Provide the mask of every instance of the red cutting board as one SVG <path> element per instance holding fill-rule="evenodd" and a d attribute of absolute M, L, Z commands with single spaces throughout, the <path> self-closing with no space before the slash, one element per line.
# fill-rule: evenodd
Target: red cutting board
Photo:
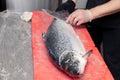
<path fill-rule="evenodd" d="M 42 37 L 42 33 L 47 31 L 47 29 L 50 25 L 53 20 L 53 17 L 52 17 L 46 13 L 41 11 L 35 11 L 34 13 L 33 11 L 32 24 L 32 48 L 33 52 L 34 68 L 34 80 L 114 80 L 103 59 L 99 52 L 95 46 L 87 30 L 84 25 L 79 27 L 76 27 L 74 28 L 76 32 L 82 40 L 87 51 L 91 49 L 93 49 L 93 53 L 91 55 L 88 59 L 88 63 L 85 69 L 84 75 L 83 73 L 80 77 L 81 78 L 72 78 L 67 75 L 63 72 L 57 68 L 56 67 L 52 62 L 49 56 L 47 51 Z"/>

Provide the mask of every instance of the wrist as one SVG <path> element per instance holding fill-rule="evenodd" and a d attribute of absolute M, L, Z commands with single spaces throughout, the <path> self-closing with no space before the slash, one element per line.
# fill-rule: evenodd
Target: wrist
<path fill-rule="evenodd" d="M 88 18 L 88 22 L 90 22 L 94 19 L 93 18 L 91 11 L 87 9 L 86 12 L 86 14 Z"/>

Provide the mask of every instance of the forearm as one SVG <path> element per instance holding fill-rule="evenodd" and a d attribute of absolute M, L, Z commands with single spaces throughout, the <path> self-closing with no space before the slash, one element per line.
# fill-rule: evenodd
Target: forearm
<path fill-rule="evenodd" d="M 104 4 L 93 8 L 89 10 L 91 13 L 92 19 L 94 19 L 98 18 L 112 14 L 120 11 L 120 0 L 110 0 L 110 1 Z"/>

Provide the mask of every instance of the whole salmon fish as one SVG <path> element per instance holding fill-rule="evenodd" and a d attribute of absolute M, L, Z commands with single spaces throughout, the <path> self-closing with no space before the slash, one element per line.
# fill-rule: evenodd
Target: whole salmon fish
<path fill-rule="evenodd" d="M 57 18 L 56 17 L 50 26 L 47 31 L 47 33 L 43 34 L 44 39 L 46 44 L 46 46 L 49 52 L 49 54 L 53 61 L 61 70 L 65 72 L 69 75 L 75 77 L 73 76 L 78 76 L 84 72 L 85 67 L 87 63 L 87 57 L 91 54 L 92 50 L 91 50 L 87 52 L 86 51 L 84 46 L 83 43 L 80 38 L 76 33 L 71 25 L 67 23 L 64 20 Z"/>

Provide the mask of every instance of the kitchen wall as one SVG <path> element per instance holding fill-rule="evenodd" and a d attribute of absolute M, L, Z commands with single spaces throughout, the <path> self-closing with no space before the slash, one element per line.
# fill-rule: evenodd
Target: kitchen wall
<path fill-rule="evenodd" d="M 19 11 L 17 12 L 27 11 L 40 10 L 44 8 L 44 9 L 48 9 L 55 10 L 58 5 L 58 0 L 6 0 L 7 8 L 8 10 L 13 11 Z"/>
<path fill-rule="evenodd" d="M 23 11 L 27 11 L 40 10 L 44 8 L 45 9 L 55 10 L 57 8 L 58 4 L 59 1 L 61 1 L 61 0 L 10 0 L 6 0 L 7 8 L 8 10 L 12 11 L 16 11 L 20 12 Z M 87 0 L 78 0 L 76 7 L 77 8 L 85 8 Z M 63 0 L 62 1 L 64 4 L 64 2 L 68 0 Z"/>
<path fill-rule="evenodd" d="M 87 0 L 78 0 L 76 6 L 76 8 L 85 8 L 86 6 Z M 63 3 L 67 1 L 68 0 L 62 0 Z"/>
<path fill-rule="evenodd" d="M 86 6 L 87 0 L 78 0 L 77 5 L 76 3 L 76 8 L 83 8 L 83 10 Z"/>

